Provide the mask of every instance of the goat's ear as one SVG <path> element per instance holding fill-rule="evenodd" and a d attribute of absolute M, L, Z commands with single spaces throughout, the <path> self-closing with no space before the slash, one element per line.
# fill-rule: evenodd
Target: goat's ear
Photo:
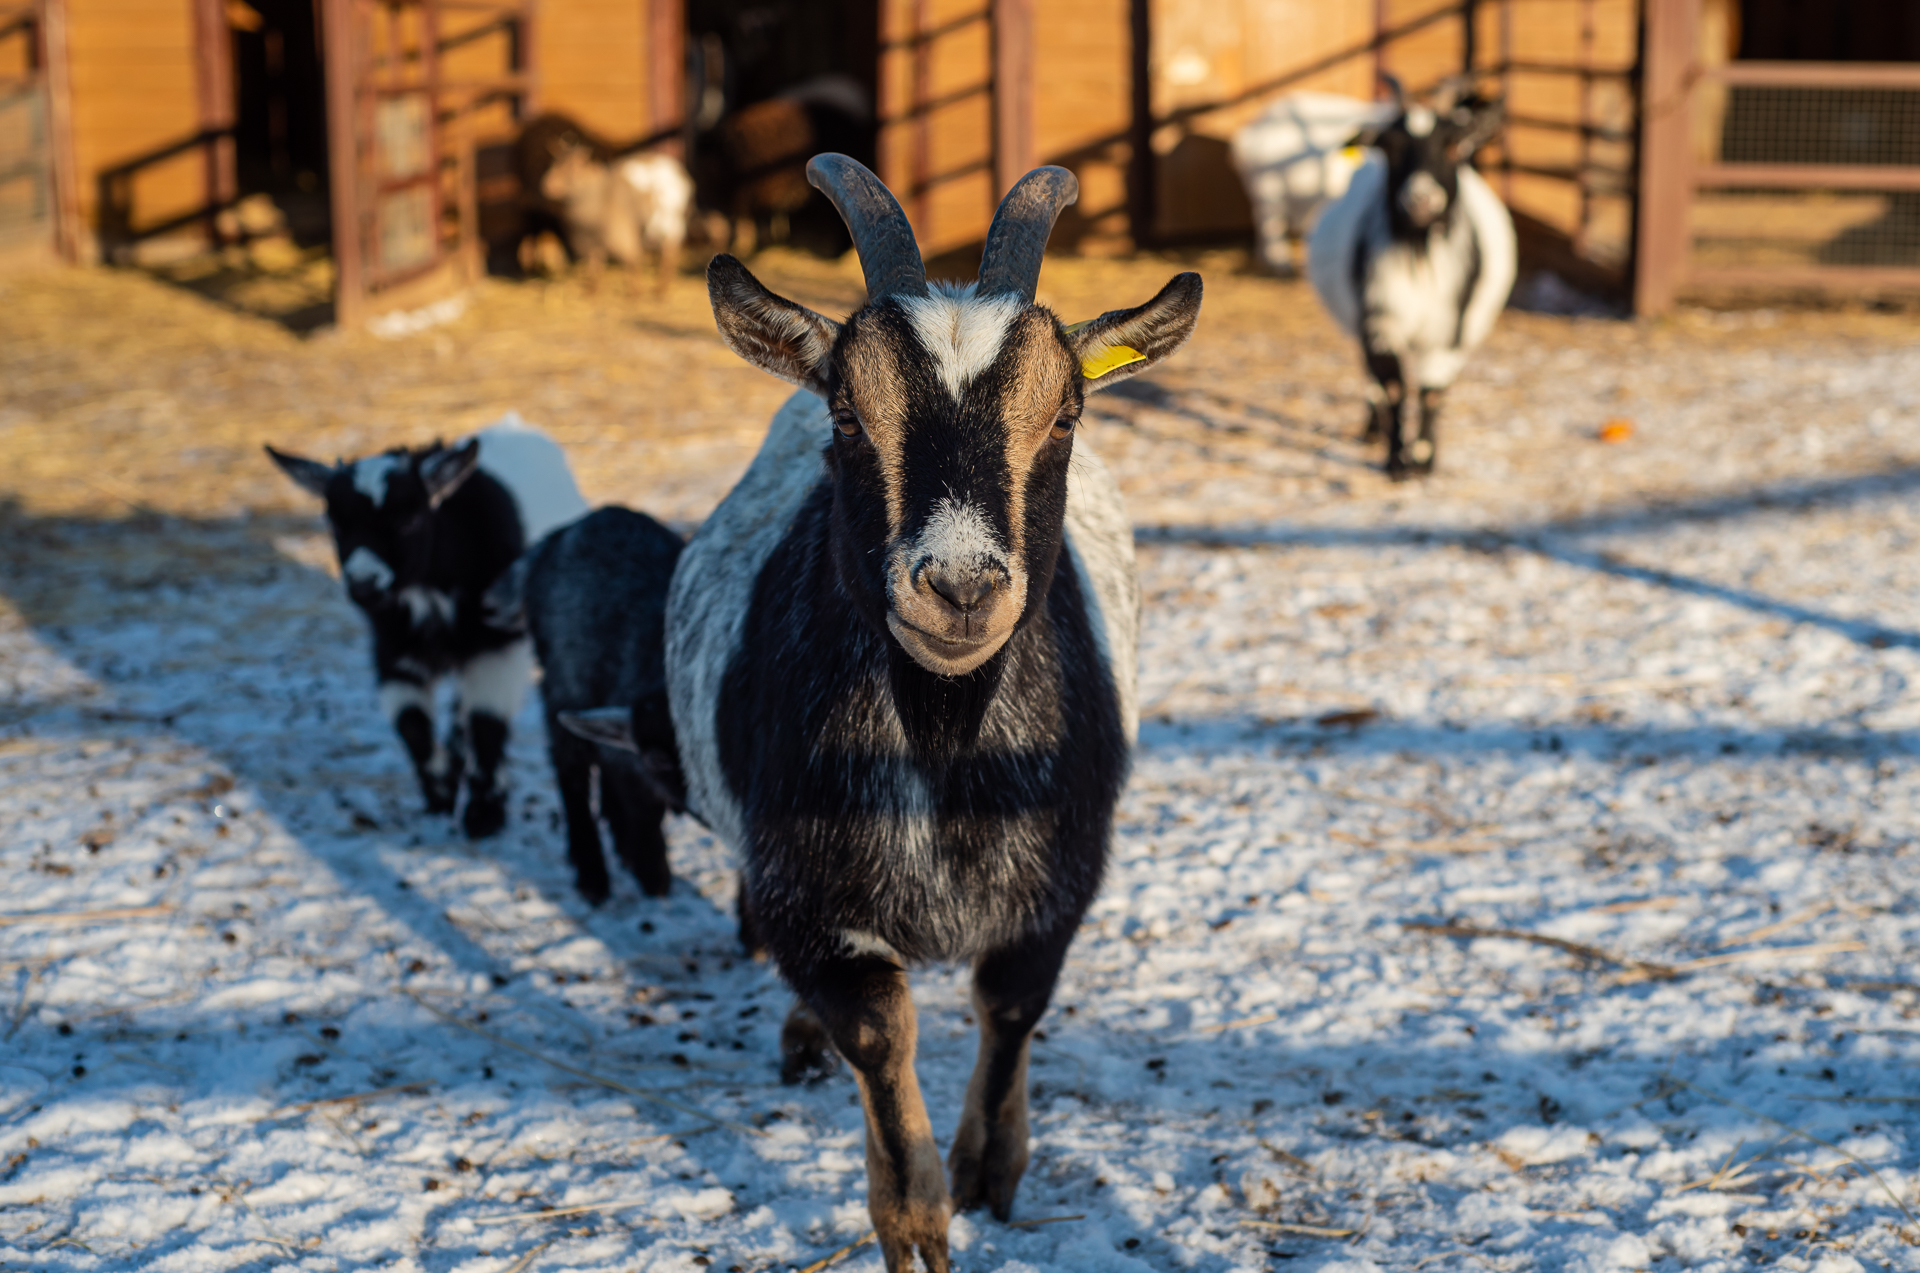
<path fill-rule="evenodd" d="M 710 300 L 720 336 L 732 351 L 759 368 L 824 397 L 831 354 L 841 325 L 799 305 L 769 292 L 734 256 L 722 254 L 714 257 L 706 270 Z"/>
<path fill-rule="evenodd" d="M 324 498 L 327 485 L 334 472 L 335 468 L 304 457 L 283 453 L 268 445 L 264 449 L 274 463 L 298 485 L 312 494 Z"/>
<path fill-rule="evenodd" d="M 1448 146 L 1449 157 L 1456 162 L 1465 162 L 1480 148 L 1500 132 L 1505 122 L 1505 109 L 1503 100 L 1490 101 L 1471 96 L 1453 109 L 1449 118 L 1459 134 Z"/>
<path fill-rule="evenodd" d="M 1176 275 L 1151 301 L 1132 309 L 1114 311 L 1066 329 L 1090 391 L 1106 388 L 1153 366 L 1176 351 L 1194 331 L 1202 300 L 1202 280 L 1200 274 L 1189 272 Z"/>
<path fill-rule="evenodd" d="M 480 444 L 478 439 L 472 439 L 459 448 L 435 450 L 419 462 L 419 473 L 428 496 L 429 506 L 435 508 L 459 489 L 477 470 Z"/>

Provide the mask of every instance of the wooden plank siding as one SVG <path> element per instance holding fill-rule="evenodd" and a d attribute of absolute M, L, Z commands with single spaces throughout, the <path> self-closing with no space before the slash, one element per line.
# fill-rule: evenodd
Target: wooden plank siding
<path fill-rule="evenodd" d="M 1034 131 L 1039 162 L 1059 164 L 1075 172 L 1080 184 L 1079 202 L 1064 213 L 1052 239 L 1058 250 L 1118 250 L 1128 245 L 1127 174 L 1131 151 L 1129 0 L 1045 0 L 1035 6 Z"/>
<path fill-rule="evenodd" d="M 643 0 L 542 0 L 535 17 L 540 77 L 539 110 L 564 112 L 618 145 L 633 142 L 653 131 L 651 32 L 650 6 Z"/>
<path fill-rule="evenodd" d="M 200 126 L 193 15 L 190 0 L 114 0 L 110 3 L 72 4 L 66 12 L 71 121 L 80 219 L 89 229 L 97 223 L 99 174 L 196 137 Z M 143 222 L 154 225 L 202 208 L 206 193 L 206 163 L 200 148 L 191 148 L 142 170 L 134 179 L 134 203 Z"/>
<path fill-rule="evenodd" d="M 1304 89 L 1373 97 L 1374 67 L 1368 48 L 1374 29 L 1374 0 L 1152 0 L 1153 149 L 1156 178 L 1154 235 L 1163 239 L 1242 238 L 1252 232 L 1251 208 L 1229 157 L 1229 138 L 1279 94 Z"/>
<path fill-rule="evenodd" d="M 983 241 L 994 208 L 992 64 L 990 0 L 882 0 L 877 155 L 880 175 L 892 187 L 913 225 L 924 255 L 930 258 Z"/>
<path fill-rule="evenodd" d="M 1574 281 L 1625 288 L 1632 250 L 1636 154 L 1639 0 L 1487 0 L 1478 12 L 1477 65 L 1499 74 L 1510 118 L 1502 141 L 1481 163 L 1526 230 L 1528 220 L 1563 240 L 1564 271 L 1584 275 Z"/>

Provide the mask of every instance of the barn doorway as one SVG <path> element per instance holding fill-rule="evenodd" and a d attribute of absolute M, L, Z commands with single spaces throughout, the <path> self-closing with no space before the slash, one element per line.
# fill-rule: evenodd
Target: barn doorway
<path fill-rule="evenodd" d="M 279 209 L 295 242 L 305 248 L 330 242 L 327 117 L 321 52 L 322 42 L 315 0 L 227 0 L 226 11 L 232 31 L 235 106 L 234 135 L 237 189 L 240 196 L 266 196 Z"/>
<path fill-rule="evenodd" d="M 749 235 L 748 246 L 780 241 L 822 255 L 837 256 L 851 245 L 843 225 L 826 200 L 804 183 L 804 163 L 813 153 L 838 150 L 874 167 L 879 69 L 879 0 L 687 0 L 686 25 L 689 50 L 690 162 L 701 207 L 730 221 L 731 236 Z"/>

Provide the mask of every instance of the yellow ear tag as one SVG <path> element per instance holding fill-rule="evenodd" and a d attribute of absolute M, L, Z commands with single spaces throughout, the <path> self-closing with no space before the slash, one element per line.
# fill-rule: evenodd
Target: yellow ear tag
<path fill-rule="evenodd" d="M 1105 348 L 1083 359 L 1081 366 L 1084 378 L 1091 380 L 1097 379 L 1121 367 L 1146 360 L 1146 355 L 1135 349 L 1124 345 L 1113 345 Z"/>
<path fill-rule="evenodd" d="M 1353 144 L 1342 149 L 1341 154 L 1344 159 L 1357 163 L 1363 161 L 1365 154 L 1365 148 Z"/>
<path fill-rule="evenodd" d="M 1099 378 L 1121 367 L 1146 360 L 1146 355 L 1131 347 L 1118 344 L 1104 347 L 1084 358 L 1081 365 L 1083 376 L 1090 380 Z M 1076 335 L 1097 320 L 1085 320 L 1063 328 L 1068 335 Z"/>

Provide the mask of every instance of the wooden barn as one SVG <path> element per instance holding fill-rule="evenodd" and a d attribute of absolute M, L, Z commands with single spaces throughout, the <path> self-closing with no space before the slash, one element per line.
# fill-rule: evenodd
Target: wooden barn
<path fill-rule="evenodd" d="M 1506 95 L 1510 125 L 1479 162 L 1516 213 L 1527 263 L 1655 312 L 1692 286 L 1776 282 L 1821 287 L 1920 286 L 1920 6 L 1902 0 L 1421 0 L 0 0 L 0 259 L 142 262 L 248 234 L 264 205 L 297 240 L 330 244 L 337 316 L 344 323 L 433 302 L 483 270 L 487 216 L 514 198 L 507 148 L 521 121 L 561 110 L 626 150 L 662 146 L 697 161 L 730 111 L 828 82 L 864 101 L 864 131 L 845 145 L 872 162 L 900 196 L 930 254 L 976 252 L 999 192 L 1038 161 L 1074 168 L 1083 192 L 1055 235 L 1058 249 L 1091 253 L 1248 239 L 1252 213 L 1228 159 L 1231 134 L 1281 94 L 1305 88 L 1372 98 L 1384 70 L 1417 91 L 1467 71 Z"/>

